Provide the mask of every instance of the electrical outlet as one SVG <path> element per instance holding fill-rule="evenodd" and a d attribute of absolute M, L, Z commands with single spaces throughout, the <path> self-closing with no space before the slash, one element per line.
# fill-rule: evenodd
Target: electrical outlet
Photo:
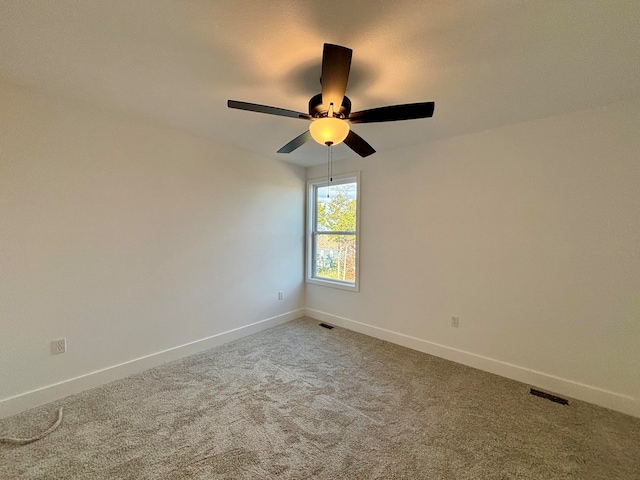
<path fill-rule="evenodd" d="M 283 293 L 284 292 L 280 291 L 278 293 L 278 300 L 283 300 Z"/>
<path fill-rule="evenodd" d="M 52 355 L 64 353 L 66 352 L 66 338 L 62 338 L 62 339 L 53 340 L 50 344 L 51 354 Z"/>
<path fill-rule="evenodd" d="M 451 319 L 451 326 L 456 328 L 459 327 L 459 317 L 455 316 L 452 316 Z"/>

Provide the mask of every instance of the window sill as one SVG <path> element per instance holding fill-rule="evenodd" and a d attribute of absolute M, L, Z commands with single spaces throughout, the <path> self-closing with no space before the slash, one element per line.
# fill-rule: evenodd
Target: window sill
<path fill-rule="evenodd" d="M 345 290 L 355 292 L 359 292 L 359 286 L 357 282 L 354 284 L 327 279 L 315 278 L 307 278 L 306 282 L 311 284 L 323 286 Z"/>

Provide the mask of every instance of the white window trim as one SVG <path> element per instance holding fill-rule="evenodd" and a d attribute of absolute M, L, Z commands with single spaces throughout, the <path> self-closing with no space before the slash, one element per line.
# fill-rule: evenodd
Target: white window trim
<path fill-rule="evenodd" d="M 307 210 L 306 243 L 306 282 L 312 284 L 326 286 L 350 291 L 359 292 L 360 266 L 359 258 L 360 254 L 360 207 L 361 203 L 360 188 L 361 183 L 360 176 L 360 171 L 333 176 L 333 184 L 338 185 L 342 183 L 348 183 L 348 180 L 355 180 L 357 184 L 356 193 L 357 202 L 356 205 L 356 268 L 355 283 L 351 283 L 315 277 L 313 277 L 313 263 L 314 259 L 313 236 L 313 230 L 315 222 L 315 204 L 314 191 L 316 186 L 327 186 L 327 177 L 321 177 L 307 180 Z"/>

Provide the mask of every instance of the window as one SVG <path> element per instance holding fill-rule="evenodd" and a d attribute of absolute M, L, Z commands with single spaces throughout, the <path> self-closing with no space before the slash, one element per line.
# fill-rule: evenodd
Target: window
<path fill-rule="evenodd" d="M 360 183 L 359 172 L 334 177 L 331 183 L 327 183 L 327 178 L 312 180 L 308 183 L 308 200 L 309 204 L 308 215 L 307 248 L 307 282 L 357 291 L 359 287 L 358 276 L 359 187 Z"/>

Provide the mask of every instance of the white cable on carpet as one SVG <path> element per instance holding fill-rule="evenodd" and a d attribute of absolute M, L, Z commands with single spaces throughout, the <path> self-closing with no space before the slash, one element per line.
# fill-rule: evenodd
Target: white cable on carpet
<path fill-rule="evenodd" d="M 63 407 L 60 407 L 58 413 L 58 418 L 56 422 L 50 427 L 45 431 L 38 435 L 30 438 L 20 438 L 4 437 L 0 437 L 0 443 L 5 443 L 17 445 L 22 445 L 34 442 L 43 438 L 51 433 L 61 424 L 63 416 Z"/>

